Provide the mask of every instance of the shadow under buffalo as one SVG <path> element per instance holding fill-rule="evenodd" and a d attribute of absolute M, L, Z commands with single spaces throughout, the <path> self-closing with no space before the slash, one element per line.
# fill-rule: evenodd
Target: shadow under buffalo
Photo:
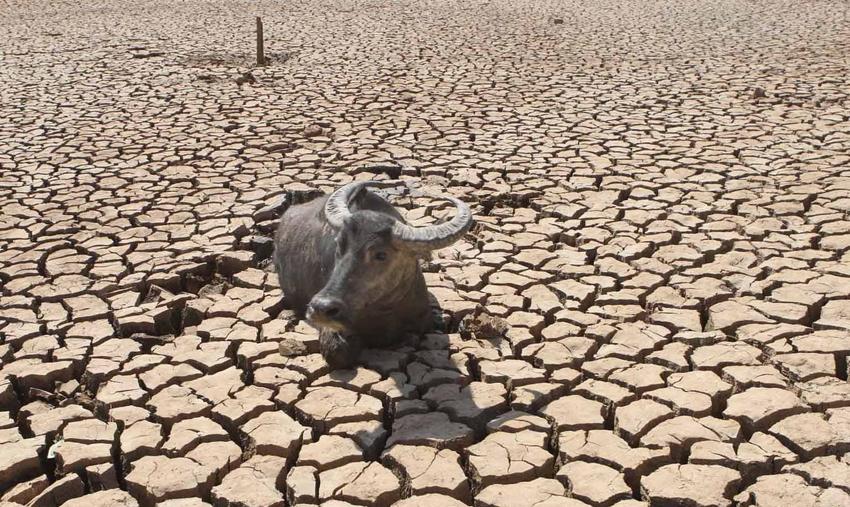
<path fill-rule="evenodd" d="M 334 386 L 358 392 L 359 396 L 368 395 L 380 400 L 383 408 L 381 423 L 344 434 L 360 444 L 367 460 L 379 459 L 387 466 L 393 469 L 392 457 L 381 454 L 395 445 L 416 445 L 455 450 L 462 456 L 464 449 L 481 440 L 488 432 L 517 425 L 526 413 L 511 411 L 510 395 L 503 382 L 481 382 L 476 355 L 464 353 L 464 349 L 485 347 L 492 351 L 493 359 L 498 359 L 498 351 L 511 346 L 497 330 L 483 339 L 477 337 L 454 316 L 445 312 L 431 293 L 433 330 L 420 336 L 409 335 L 396 345 L 362 350 L 355 368 L 332 370 L 322 377 L 321 386 Z M 329 426 L 315 435 L 334 433 L 333 428 Z"/>

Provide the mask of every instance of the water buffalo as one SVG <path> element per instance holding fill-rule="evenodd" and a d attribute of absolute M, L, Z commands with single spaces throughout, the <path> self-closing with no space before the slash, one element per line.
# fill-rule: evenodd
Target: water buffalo
<path fill-rule="evenodd" d="M 455 216 L 447 222 L 423 227 L 414 227 L 407 224 L 397 210 L 381 197 L 370 191 L 369 187 L 385 187 L 399 183 L 364 181 L 345 185 L 331 194 L 288 209 L 281 218 L 275 240 L 275 262 L 282 290 L 289 306 L 320 331 L 320 351 L 330 366 L 337 368 L 349 367 L 355 362 L 362 346 L 384 346 L 397 341 L 407 333 L 422 333 L 432 326 L 433 321 L 426 284 L 418 261 L 431 251 L 448 246 L 462 237 L 473 223 L 469 206 L 454 197 L 444 196 L 456 206 Z"/>

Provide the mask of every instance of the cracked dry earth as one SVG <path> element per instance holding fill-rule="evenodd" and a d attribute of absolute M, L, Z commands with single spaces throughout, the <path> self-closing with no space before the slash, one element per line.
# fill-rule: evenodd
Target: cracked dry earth
<path fill-rule="evenodd" d="M 406 1 L 230 2 L 105 1 L 73 3 L 13 0 L 0 11 L 0 202 L 0 505 L 327 506 L 606 506 L 850 506 L 850 216 L 850 3 L 838 1 Z M 274 222 L 286 206 L 362 178 L 401 178 L 430 191 L 458 195 L 471 204 L 478 223 L 465 239 L 425 263 L 426 275 L 445 328 L 392 350 L 366 351 L 357 370 L 329 371 L 318 353 L 317 334 L 283 307 L 275 275 L 268 267 Z M 390 196 L 415 225 L 438 221 L 448 210 L 429 198 L 398 194 Z M 254 14 L 264 16 L 269 66 L 251 68 Z"/>

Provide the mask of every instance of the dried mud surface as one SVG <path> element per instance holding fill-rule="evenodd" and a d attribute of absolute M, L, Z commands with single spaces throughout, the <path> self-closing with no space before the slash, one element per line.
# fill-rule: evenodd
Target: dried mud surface
<path fill-rule="evenodd" d="M 850 3 L 838 1 L 412 1 L 184 2 L 107 0 L 72 3 L 5 1 L 0 13 L 0 195 L 0 505 L 493 506 L 850 505 L 850 387 L 847 378 L 850 332 Z M 446 327 L 395 349 L 366 351 L 357 370 L 327 371 L 314 331 L 283 308 L 275 275 L 268 266 L 274 222 L 285 207 L 362 178 L 403 178 L 422 190 L 459 196 L 471 204 L 478 223 L 465 239 L 425 263 L 426 277 Z M 448 212 L 441 203 L 414 193 L 389 196 L 415 225 L 433 223 Z M 269 65 L 252 66 L 254 15 L 264 17 Z"/>

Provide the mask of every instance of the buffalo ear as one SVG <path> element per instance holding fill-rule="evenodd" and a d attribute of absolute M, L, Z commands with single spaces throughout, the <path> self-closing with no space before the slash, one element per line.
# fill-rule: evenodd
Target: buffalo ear
<path fill-rule="evenodd" d="M 399 241 L 395 238 L 391 234 L 389 240 L 395 249 L 408 253 L 412 257 L 426 262 L 432 260 L 432 252 L 429 250 L 412 248 L 407 244 L 405 242 Z"/>
<path fill-rule="evenodd" d="M 349 210 L 354 211 L 362 209 L 363 199 L 365 198 L 368 191 L 367 186 L 363 186 L 358 188 L 354 194 L 349 198 L 348 202 Z"/>

